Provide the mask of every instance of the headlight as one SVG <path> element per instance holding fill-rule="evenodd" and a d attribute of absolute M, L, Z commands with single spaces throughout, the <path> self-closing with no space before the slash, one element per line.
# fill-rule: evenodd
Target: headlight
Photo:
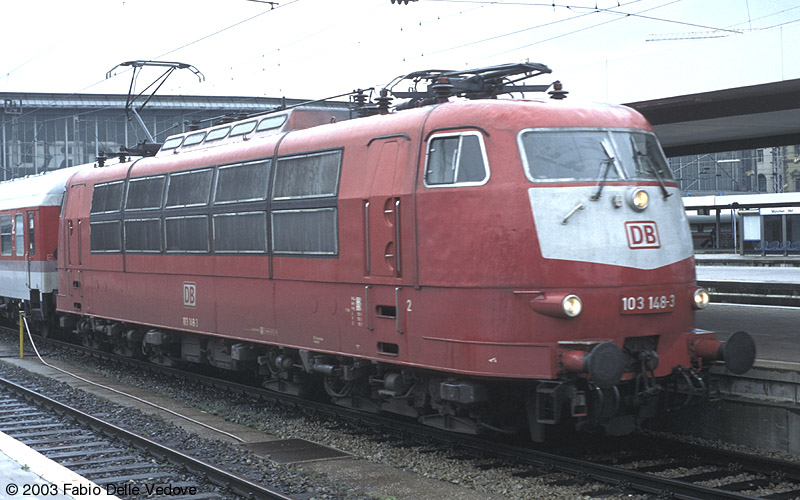
<path fill-rule="evenodd" d="M 708 292 L 702 288 L 697 288 L 694 293 L 694 301 L 693 305 L 695 309 L 704 309 L 710 301 L 710 297 Z"/>
<path fill-rule="evenodd" d="M 640 188 L 635 188 L 629 191 L 629 203 L 631 207 L 638 211 L 642 211 L 646 209 L 649 204 L 649 197 L 648 193 L 644 190 Z"/>
<path fill-rule="evenodd" d="M 582 302 L 580 298 L 575 295 L 567 295 L 562 301 L 562 308 L 565 314 L 569 317 L 576 317 L 581 313 L 582 309 Z"/>

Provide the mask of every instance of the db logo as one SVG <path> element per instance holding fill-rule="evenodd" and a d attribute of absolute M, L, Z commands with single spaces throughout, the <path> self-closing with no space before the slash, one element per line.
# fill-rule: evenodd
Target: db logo
<path fill-rule="evenodd" d="M 628 246 L 632 249 L 655 248 L 660 248 L 660 240 L 658 234 L 656 223 L 653 221 L 638 221 L 636 222 L 626 222 L 625 224 Z"/>
<path fill-rule="evenodd" d="M 193 282 L 183 282 L 183 302 L 184 306 L 195 307 L 196 305 L 196 284 Z"/>

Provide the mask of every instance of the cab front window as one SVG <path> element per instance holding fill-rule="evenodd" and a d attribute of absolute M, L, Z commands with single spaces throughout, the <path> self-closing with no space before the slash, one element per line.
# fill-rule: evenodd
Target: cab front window
<path fill-rule="evenodd" d="M 648 132 L 629 130 L 579 129 L 526 129 L 519 134 L 518 143 L 527 177 L 534 182 L 574 181 L 621 180 L 672 180 L 665 157 L 654 135 Z"/>

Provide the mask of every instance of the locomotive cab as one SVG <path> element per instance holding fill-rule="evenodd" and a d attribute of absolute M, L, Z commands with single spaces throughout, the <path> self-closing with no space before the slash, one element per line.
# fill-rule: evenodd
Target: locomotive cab
<path fill-rule="evenodd" d="M 679 189 L 652 129 L 640 114 L 622 106 L 540 101 L 477 101 L 442 103 L 428 118 L 424 182 L 417 192 L 420 282 L 426 307 L 437 311 L 425 326 L 432 332 L 428 349 L 450 369 L 526 381 L 523 391 L 533 439 L 543 440 L 546 429 L 565 423 L 581 428 L 601 428 L 610 434 L 624 434 L 669 407 L 709 397 L 706 367 L 725 360 L 730 371 L 738 374 L 751 368 L 755 354 L 754 342 L 744 331 L 724 344 L 711 333 L 694 330 L 694 313 L 708 303 L 708 294 L 696 285 L 692 243 Z M 502 390 L 490 381 L 472 382 L 476 393 L 493 394 Z M 448 294 L 446 299 L 434 296 L 433 290 Z M 447 212 L 448 218 L 444 225 L 439 214 Z"/>
<path fill-rule="evenodd" d="M 647 128 L 631 122 L 627 127 L 526 128 L 518 134 L 518 144 L 527 179 L 531 182 L 528 194 L 543 266 L 559 271 L 528 304 L 532 310 L 545 315 L 565 318 L 559 327 L 557 380 L 537 385 L 532 430 L 536 438 L 542 425 L 561 421 L 563 408 L 578 426 L 602 425 L 609 434 L 629 433 L 639 421 L 656 415 L 668 405 L 709 397 L 703 367 L 723 359 L 732 373 L 744 373 L 753 365 L 756 347 L 748 334 L 740 331 L 724 344 L 706 333 L 694 331 L 694 311 L 706 306 L 709 294 L 695 285 L 692 241 L 678 189 L 656 137 Z M 570 314 L 565 294 L 581 304 L 580 314 Z M 545 306 L 556 303 L 562 307 L 548 310 Z"/>

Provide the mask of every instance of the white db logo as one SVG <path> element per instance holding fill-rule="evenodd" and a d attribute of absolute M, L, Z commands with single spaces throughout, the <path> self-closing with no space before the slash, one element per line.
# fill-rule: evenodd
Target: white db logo
<path fill-rule="evenodd" d="M 195 307 L 196 305 L 196 284 L 192 282 L 183 282 L 183 302 L 184 306 Z"/>
<path fill-rule="evenodd" d="M 642 221 L 638 222 L 626 222 L 625 225 L 628 245 L 631 249 L 654 248 L 660 248 L 660 241 L 656 224 L 654 221 Z"/>

